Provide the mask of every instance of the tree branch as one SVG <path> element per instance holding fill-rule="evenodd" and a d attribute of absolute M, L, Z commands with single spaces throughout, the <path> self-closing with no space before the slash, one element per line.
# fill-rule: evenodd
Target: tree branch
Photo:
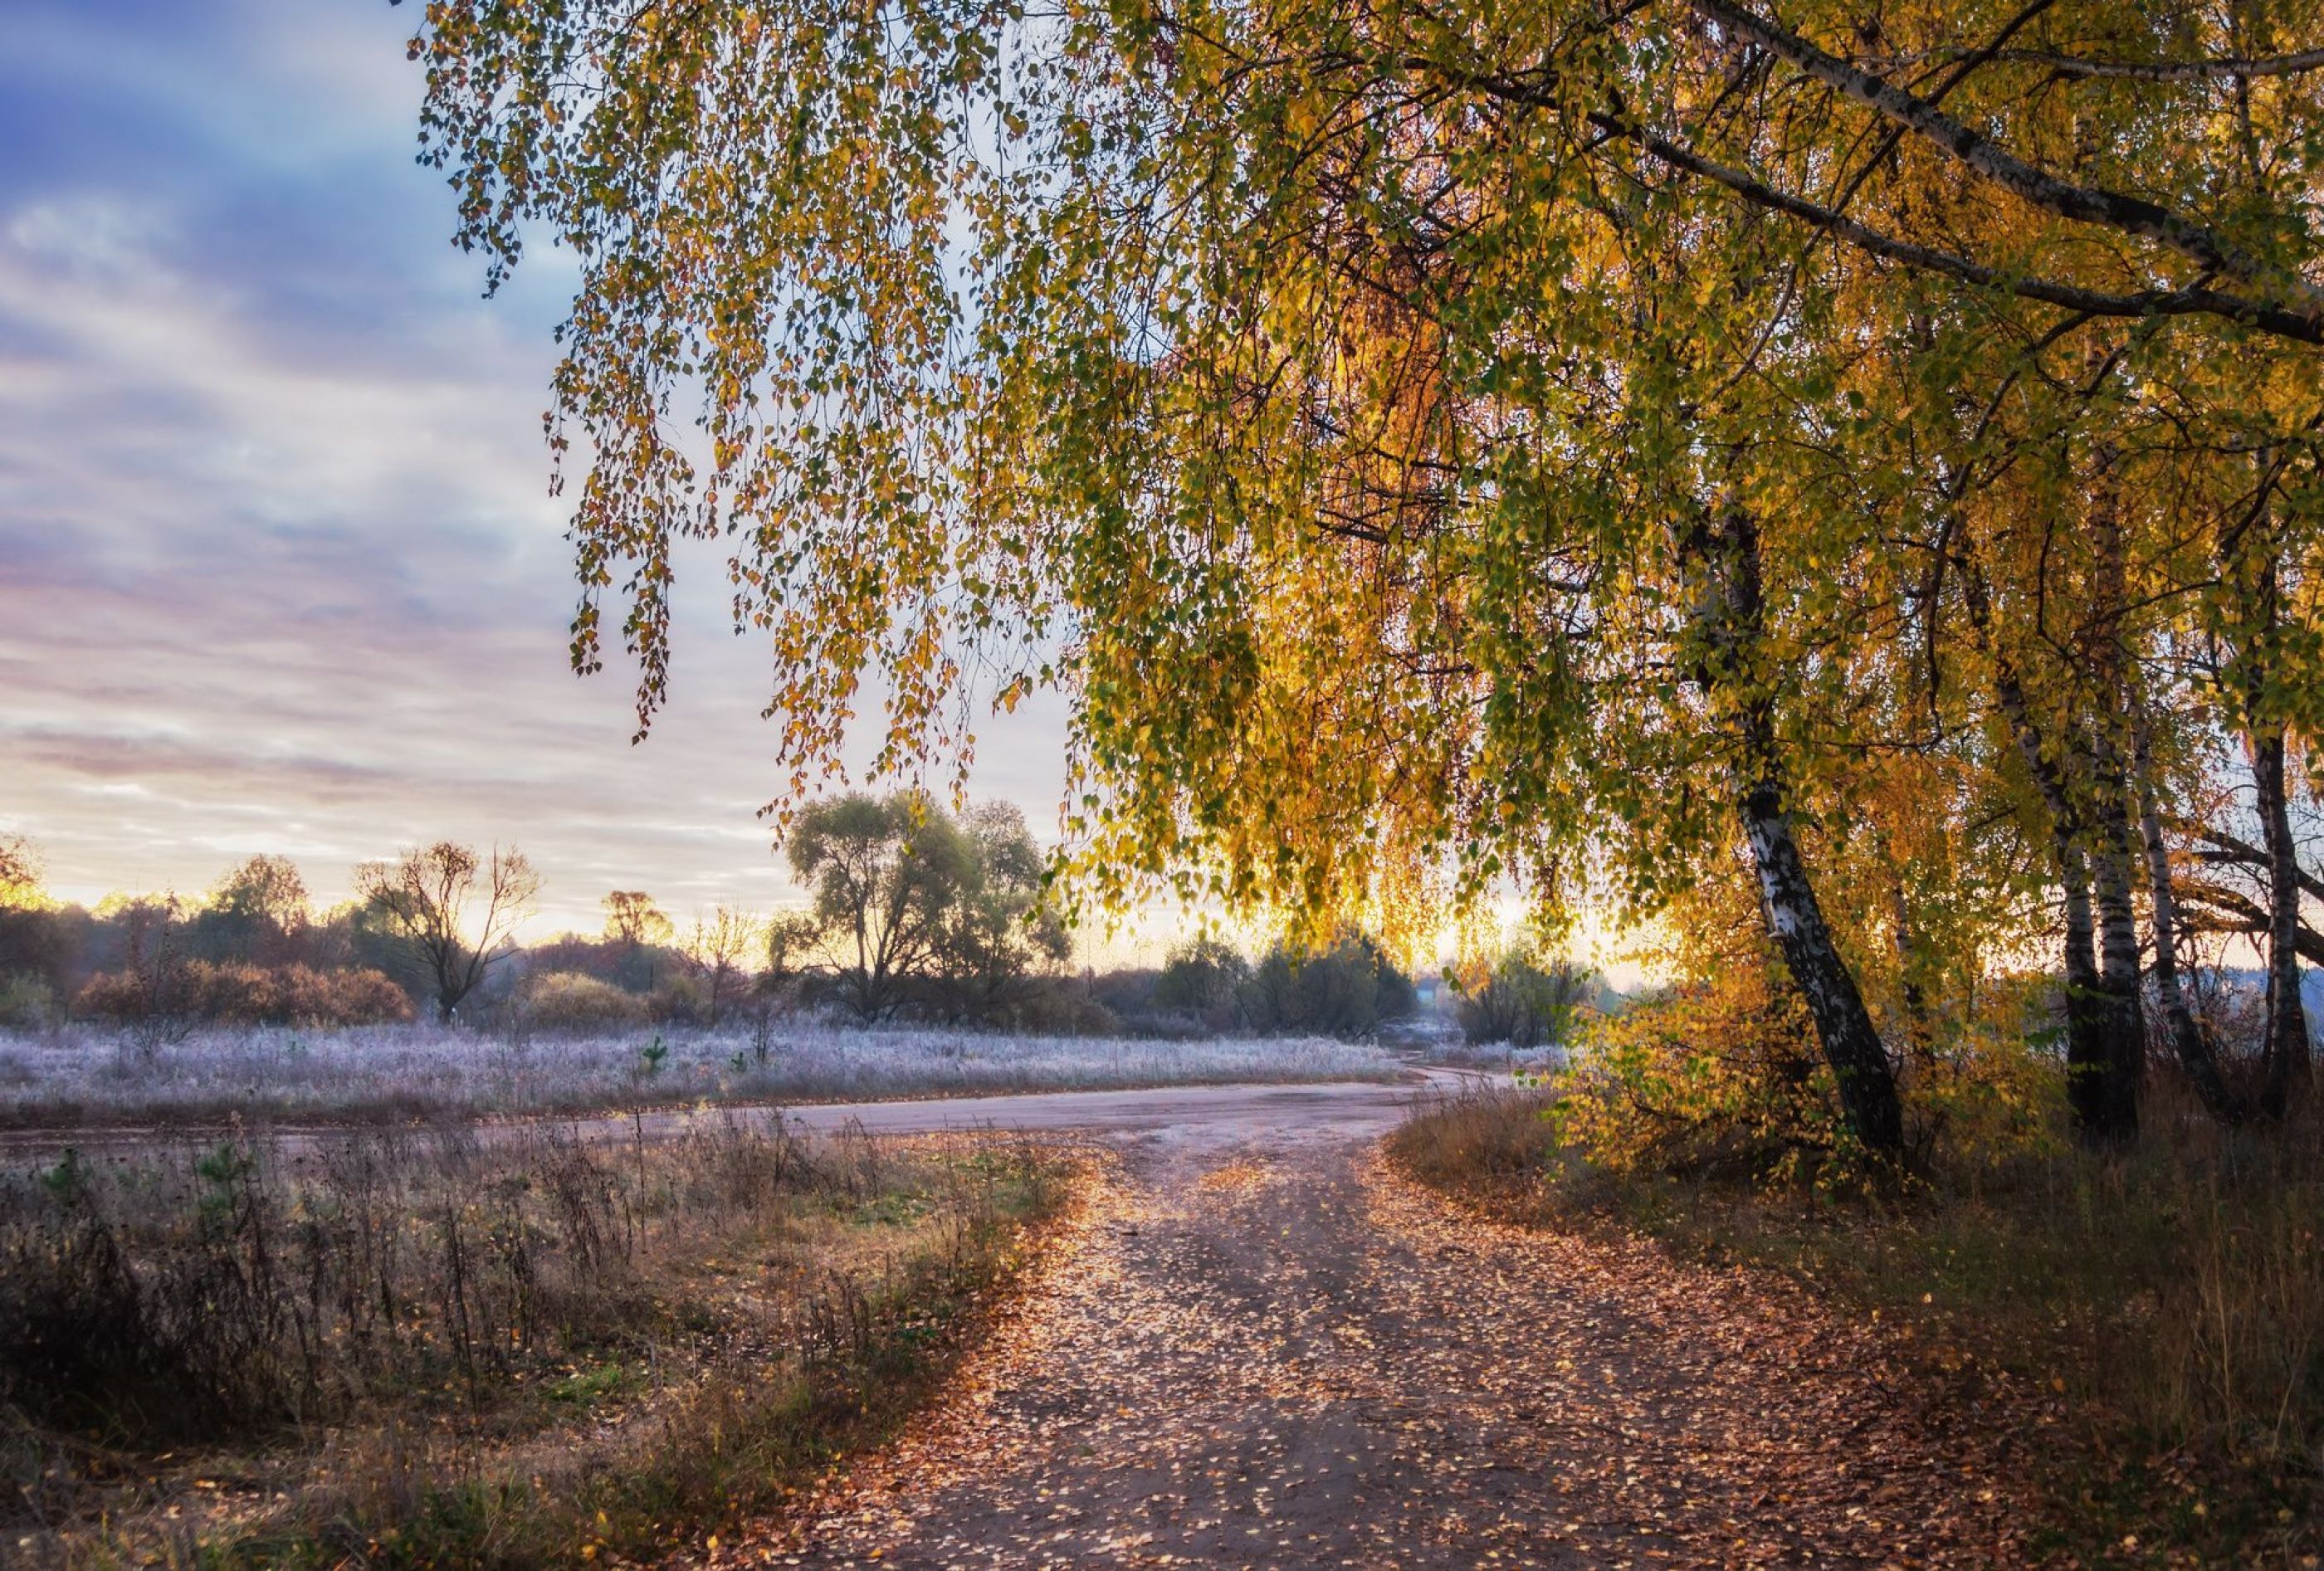
<path fill-rule="evenodd" d="M 2215 316 L 2243 322 L 2272 334 L 2306 343 L 2324 345 L 2324 316 L 2293 311 L 2194 284 L 2181 289 L 2110 293 L 2005 271 L 1960 256 L 1885 234 L 1825 207 L 1777 189 L 1747 173 L 1719 163 L 1641 126 L 1609 115 L 1592 113 L 1591 124 L 1631 141 L 1662 162 L 1727 188 L 1749 201 L 1810 224 L 1859 250 L 1914 268 L 2096 317 L 2138 318 L 2176 316 Z"/>
<path fill-rule="evenodd" d="M 2264 868 L 2270 864 L 2267 856 L 2263 850 L 2233 835 L 2181 819 L 2172 819 L 2169 826 L 2185 835 L 2211 846 L 2223 859 L 2237 864 Z M 2319 900 L 2324 900 L 2324 881 L 2302 869 L 2297 869 L 2298 883 L 2304 893 Z"/>
<path fill-rule="evenodd" d="M 2002 51 L 1994 58 L 2007 62 L 2045 65 L 2054 76 L 2070 79 L 2113 78 L 2151 82 L 2178 82 L 2290 76 L 2324 69 L 2324 48 L 2276 56 L 2227 57 L 2195 61 L 2142 62 L 2095 60 L 2058 53 L 2030 51 Z"/>
<path fill-rule="evenodd" d="M 2238 892 L 2188 880 L 2175 890 L 2179 897 L 2227 914 L 2224 916 L 2197 916 L 2189 924 L 2190 931 L 2261 935 L 2270 932 L 2267 912 Z M 2324 934 L 2301 921 L 2294 930 L 2294 952 L 2312 964 L 2324 965 Z"/>
<path fill-rule="evenodd" d="M 2324 317 L 2324 290 L 2248 255 L 2209 227 L 2150 201 L 2100 188 L 2075 185 L 2029 165 L 1923 98 L 1831 54 L 1780 26 L 1725 0 L 1686 0 L 1691 9 L 1735 35 L 1758 44 L 1810 77 L 1852 98 L 1939 149 L 1984 179 L 2059 216 L 2110 228 L 2158 242 L 2189 258 L 2206 270 L 2266 289 L 2284 290 L 2294 304 L 2290 312 L 2314 326 Z"/>
<path fill-rule="evenodd" d="M 2241 322 L 2274 335 L 2310 344 L 2324 344 L 2324 311 L 2298 311 L 2196 284 L 2175 289 L 2114 293 L 2007 271 L 1952 253 L 1881 233 L 1828 207 L 1776 188 L 1746 171 L 1720 163 L 1620 115 L 1593 110 L 1585 115 L 1589 124 L 1609 136 L 1629 142 L 1659 161 L 1725 188 L 1750 203 L 1798 219 L 1858 250 L 1918 271 L 1932 272 L 2096 317 L 2141 319 L 2158 317 L 2211 316 Z M 1545 87 L 1519 76 L 1467 71 L 1434 60 L 1417 58 L 1398 62 L 1405 69 L 1431 71 L 1456 84 L 1505 101 L 1558 112 L 1566 106 Z"/>

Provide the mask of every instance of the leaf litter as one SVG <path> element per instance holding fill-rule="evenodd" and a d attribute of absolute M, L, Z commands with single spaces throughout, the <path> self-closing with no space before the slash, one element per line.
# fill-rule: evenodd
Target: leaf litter
<path fill-rule="evenodd" d="M 1316 1129 L 1259 1144 L 1127 1138 L 1111 1146 L 1074 1221 L 947 1395 L 881 1452 L 836 1470 L 784 1523 L 713 1553 L 717 1563 L 825 1566 L 1980 1566 L 2024 1562 L 2021 1427 L 1978 1420 L 1922 1378 L 1886 1329 L 1842 1321 L 1787 1283 L 1677 1261 L 1651 1245 L 1525 1229 L 1473 1214 L 1394 1173 L 1372 1143 Z"/>

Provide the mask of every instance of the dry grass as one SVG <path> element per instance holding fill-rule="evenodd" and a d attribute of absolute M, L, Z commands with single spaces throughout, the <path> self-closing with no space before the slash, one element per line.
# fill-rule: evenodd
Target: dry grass
<path fill-rule="evenodd" d="M 1558 1152 L 1538 1096 L 1469 1096 L 1423 1112 L 1393 1137 L 1394 1155 L 1416 1177 L 1528 1225 L 1622 1227 L 1650 1233 L 1691 1255 L 1784 1271 L 1832 1300 L 1882 1318 L 1920 1349 L 1927 1373 L 1976 1404 L 2007 1391 L 2034 1396 L 2051 1462 L 2056 1542 L 2062 1553 L 2123 1560 L 2308 1564 L 2324 1544 L 2324 1126 L 2312 1117 L 2281 1130 L 2223 1132 L 2163 1089 L 2152 1098 L 2145 1140 L 2120 1158 L 2068 1152 L 1995 1167 L 1935 1171 L 1901 1202 L 1875 1204 L 1665 1178 L 1609 1179 Z"/>
<path fill-rule="evenodd" d="M 1003 1139 L 806 1140 L 775 1120 L 703 1116 L 677 1142 L 593 1146 L 545 1128 L 481 1141 L 472 1130 L 371 1131 L 294 1144 L 234 1142 L 97 1169 L 74 1159 L 0 1187 L 0 1559 L 33 1566 L 563 1565 L 595 1557 L 653 1557 L 771 1511 L 841 1451 L 876 1438 L 927 1392 L 981 1301 L 1014 1269 L 1026 1228 L 1055 1204 L 1061 1158 Z"/>

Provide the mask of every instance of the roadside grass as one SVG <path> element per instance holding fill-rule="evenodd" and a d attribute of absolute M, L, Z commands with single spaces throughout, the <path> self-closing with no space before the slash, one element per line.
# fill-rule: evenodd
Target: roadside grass
<path fill-rule="evenodd" d="M 537 1566 L 659 1559 L 773 1514 L 842 1456 L 877 1442 L 928 1397 L 1074 1190 L 1072 1153 L 995 1136 L 807 1138 L 774 1118 L 703 1115 L 676 1141 L 591 1145 L 555 1129 L 364 1131 L 293 1144 L 230 1141 L 96 1167 L 77 1157 L 0 1181 L 0 1562 L 37 1566 Z"/>
<path fill-rule="evenodd" d="M 2034 1424 L 2049 1504 L 2044 1545 L 2068 1562 L 2315 1566 L 2324 1542 L 2324 1125 L 2311 1117 L 2278 1130 L 2222 1131 L 2164 1085 L 2151 1098 L 2145 1135 L 2134 1150 L 2108 1158 L 2064 1150 L 1995 1165 L 1936 1166 L 1897 1200 L 1767 1191 L 1670 1174 L 1614 1175 L 1593 1170 L 1558 1148 L 1542 1091 L 1471 1094 L 1425 1109 L 1391 1136 L 1391 1156 L 1412 1176 L 1503 1219 L 1542 1227 L 1643 1232 L 1688 1258 L 1778 1271 L 1841 1310 L 1882 1319 L 1930 1377 L 1981 1421 Z"/>
<path fill-rule="evenodd" d="M 772 1032 L 641 1027 L 568 1034 L 503 1035 L 425 1024 L 316 1031 L 267 1026 L 207 1031 L 163 1045 L 81 1024 L 36 1035 L 0 1033 L 0 1128 L 31 1129 L 280 1122 L 346 1124 L 449 1116 L 509 1116 L 715 1103 L 765 1104 L 1205 1084 L 1397 1079 L 1403 1061 L 1380 1046 L 1314 1038 L 1243 1038 L 1181 1042 L 1113 1037 L 1043 1036 L 927 1028 L 853 1029 L 804 1018 L 779 1024 Z"/>

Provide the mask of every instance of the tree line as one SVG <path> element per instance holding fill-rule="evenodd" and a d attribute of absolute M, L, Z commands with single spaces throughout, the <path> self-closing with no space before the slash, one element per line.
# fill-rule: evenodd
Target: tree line
<path fill-rule="evenodd" d="M 903 1019 L 1023 1029 L 1186 1034 L 1245 1032 L 1366 1036 L 1416 1008 L 1415 985 L 1372 942 L 1351 932 L 1313 953 L 1277 943 L 1255 964 L 1216 939 L 1182 944 L 1158 971 L 1072 972 L 1068 931 L 1044 887 L 1047 861 L 1014 806 L 982 803 L 956 815 L 920 793 L 840 795 L 806 809 L 788 843 L 788 865 L 808 904 L 769 917 L 724 905 L 682 928 L 642 889 L 608 892 L 602 931 L 519 945 L 514 932 L 535 910 L 543 881 L 521 850 L 441 841 L 355 868 L 354 899 L 318 913 L 293 861 L 264 853 L 235 864 L 203 896 L 109 896 L 92 911 L 47 898 L 27 843 L 0 840 L 0 1025 L 32 1028 L 69 1015 L 124 1025 L 148 1036 L 181 1035 L 201 1024 L 346 1025 L 402 1020 L 422 1012 L 445 1024 L 462 1017 L 522 1029 L 581 1030 L 651 1024 L 719 1026 L 809 1008 L 871 1026 Z"/>
<path fill-rule="evenodd" d="M 405 1020 L 421 1006 L 447 1020 L 512 951 L 510 931 L 529 910 L 540 881 L 521 852 L 495 849 L 484 855 L 448 841 L 355 868 L 355 897 L 318 911 L 300 871 L 289 858 L 261 852 L 234 865 L 202 896 L 171 893 L 108 896 L 92 909 L 49 896 L 33 848 L 20 837 L 0 838 L 0 1025 L 31 1029 L 72 1015 L 126 1026 L 151 1039 L 182 1035 L 198 1024 L 347 1025 Z"/>

